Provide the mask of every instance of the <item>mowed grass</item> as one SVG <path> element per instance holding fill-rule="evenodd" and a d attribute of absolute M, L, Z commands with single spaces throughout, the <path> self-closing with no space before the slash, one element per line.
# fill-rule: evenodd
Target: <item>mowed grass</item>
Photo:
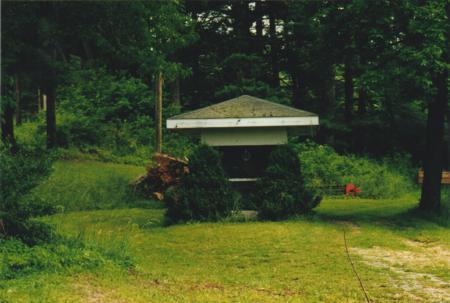
<path fill-rule="evenodd" d="M 126 250 L 134 259 L 136 267 L 128 271 L 107 267 L 94 271 L 69 274 L 43 273 L 4 282 L 0 290 L 0 299 L 13 302 L 364 302 L 364 297 L 345 252 L 344 231 L 351 257 L 373 302 L 448 302 L 450 298 L 450 231 L 448 227 L 418 218 L 411 210 L 417 205 L 417 193 L 396 200 L 325 199 L 314 215 L 281 222 L 238 222 L 200 223 L 163 227 L 163 209 L 124 208 L 120 209 L 67 212 L 43 219 L 54 223 L 62 234 L 79 237 L 88 242 L 110 249 Z M 57 165 L 79 165 L 65 162 Z"/>

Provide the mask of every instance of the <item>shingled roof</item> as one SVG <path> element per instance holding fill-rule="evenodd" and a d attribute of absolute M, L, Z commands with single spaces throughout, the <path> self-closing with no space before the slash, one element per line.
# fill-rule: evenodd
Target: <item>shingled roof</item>
<path fill-rule="evenodd" d="M 174 116 L 168 119 L 216 119 L 239 118 L 253 118 L 286 117 L 311 117 L 316 116 L 316 114 L 294 108 L 255 97 L 247 95 L 242 95 L 242 96 L 206 107 L 189 112 Z"/>

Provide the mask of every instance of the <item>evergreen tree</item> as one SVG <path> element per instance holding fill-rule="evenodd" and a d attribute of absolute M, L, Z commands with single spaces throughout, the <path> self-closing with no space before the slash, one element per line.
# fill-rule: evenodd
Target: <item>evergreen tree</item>
<path fill-rule="evenodd" d="M 189 174 L 182 177 L 180 184 L 167 192 L 165 201 L 167 206 L 166 218 L 172 223 L 195 220 L 196 221 L 215 221 L 227 217 L 231 212 L 235 206 L 235 197 L 234 193 L 222 167 L 220 153 L 213 148 L 205 145 L 200 145 L 193 153 L 189 162 Z"/>
<path fill-rule="evenodd" d="M 293 215 L 308 213 L 320 203 L 321 197 L 315 196 L 310 190 L 306 189 L 302 173 L 298 156 L 294 148 L 289 145 L 283 145 L 276 148 L 271 154 L 269 158 L 269 162 L 264 174 L 257 183 L 257 189 L 253 199 L 258 208 L 260 218 L 264 219 L 275 220 L 283 219 Z"/>

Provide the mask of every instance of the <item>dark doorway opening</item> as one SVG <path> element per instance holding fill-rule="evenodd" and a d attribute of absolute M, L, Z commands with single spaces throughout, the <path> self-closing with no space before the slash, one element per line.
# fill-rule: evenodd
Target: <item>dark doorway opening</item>
<path fill-rule="evenodd" d="M 268 163 L 269 156 L 274 147 L 275 146 L 231 146 L 229 147 L 219 147 L 219 149 L 222 153 L 222 163 L 225 171 L 229 178 L 256 178 L 261 176 Z"/>

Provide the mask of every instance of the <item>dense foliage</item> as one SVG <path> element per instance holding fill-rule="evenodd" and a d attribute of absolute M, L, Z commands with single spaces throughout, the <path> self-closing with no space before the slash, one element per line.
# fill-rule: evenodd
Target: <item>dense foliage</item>
<path fill-rule="evenodd" d="M 154 125 L 153 121 L 154 111 L 154 97 L 149 91 L 147 87 L 140 79 L 122 75 L 112 75 L 103 68 L 95 69 L 80 69 L 79 61 L 75 60 L 67 72 L 67 81 L 59 87 L 58 93 L 60 104 L 56 118 L 58 125 L 56 135 L 58 144 L 61 148 L 62 158 L 79 158 L 138 164 L 148 163 L 153 150 L 154 134 Z M 45 126 L 42 115 L 37 115 L 32 121 L 23 123 L 16 131 L 20 143 L 31 143 L 41 146 L 45 143 Z M 193 142 L 191 138 L 172 133 L 166 133 L 163 151 L 178 156 L 186 156 L 192 150 Z M 180 113 L 180 107 L 173 104 L 164 108 L 163 116 L 167 117 Z"/>
<path fill-rule="evenodd" d="M 413 181 L 417 173 L 417 169 L 412 166 L 410 158 L 404 155 L 397 155 L 380 161 L 376 161 L 366 157 L 358 157 L 354 155 L 339 155 L 332 147 L 324 145 L 320 145 L 310 142 L 296 145 L 307 187 L 315 189 L 323 194 L 340 195 L 344 194 L 344 185 L 348 183 L 352 183 L 362 190 L 358 195 L 362 197 L 375 198 L 391 198 L 398 197 L 410 191 L 414 188 Z"/>
<path fill-rule="evenodd" d="M 277 220 L 300 214 L 308 213 L 320 203 L 321 197 L 315 195 L 312 189 L 306 189 L 299 159 L 295 149 L 290 145 L 284 145 L 275 149 L 270 155 L 268 165 L 261 179 L 257 181 L 257 186 L 254 198 L 259 211 L 258 216 L 263 219 Z"/>
<path fill-rule="evenodd" d="M 0 200 L 0 234 L 4 237 L 17 237 L 30 244 L 34 244 L 47 241 L 53 236 L 53 232 L 52 228 L 43 223 L 31 219 L 31 217 L 50 214 L 55 211 L 54 207 L 36 196 L 29 193 L 35 187 L 46 177 L 50 174 L 51 170 L 52 160 L 51 156 L 46 155 L 47 151 L 38 148 L 23 146 L 18 146 L 13 149 L 2 145 L 0 148 L 0 185 L 1 189 Z"/>
<path fill-rule="evenodd" d="M 167 208 L 166 217 L 170 223 L 174 223 L 182 221 L 216 221 L 227 217 L 236 206 L 235 204 L 236 198 L 222 167 L 220 153 L 213 148 L 205 145 L 200 145 L 194 151 L 191 156 L 189 163 L 189 174 L 183 176 L 179 185 L 167 191 L 165 200 Z"/>

